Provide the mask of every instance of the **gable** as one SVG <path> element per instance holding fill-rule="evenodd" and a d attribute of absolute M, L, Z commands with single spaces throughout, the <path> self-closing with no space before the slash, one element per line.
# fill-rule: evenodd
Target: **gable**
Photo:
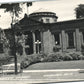
<path fill-rule="evenodd" d="M 26 16 L 24 18 L 19 21 L 19 22 L 14 25 L 15 29 L 18 30 L 33 30 L 37 29 L 42 28 L 43 23 L 35 20 L 33 20 L 30 18 Z"/>
<path fill-rule="evenodd" d="M 37 21 L 30 18 L 26 16 L 21 20 L 19 21 L 20 25 L 29 26 L 34 25 L 38 25 L 43 23 L 38 21 Z"/>

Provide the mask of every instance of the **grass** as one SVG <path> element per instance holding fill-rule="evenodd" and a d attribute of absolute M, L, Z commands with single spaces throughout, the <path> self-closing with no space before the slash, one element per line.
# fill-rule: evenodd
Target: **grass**
<path fill-rule="evenodd" d="M 27 70 L 41 70 L 54 69 L 84 69 L 84 60 L 79 60 L 75 61 L 66 61 L 56 62 L 52 62 L 38 63 L 34 64 L 28 67 Z"/>

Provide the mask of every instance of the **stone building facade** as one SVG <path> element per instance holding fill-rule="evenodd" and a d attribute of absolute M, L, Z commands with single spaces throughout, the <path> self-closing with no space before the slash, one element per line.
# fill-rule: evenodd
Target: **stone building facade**
<path fill-rule="evenodd" d="M 22 54 L 25 54 L 23 55 L 36 54 L 44 52 L 45 53 L 49 53 L 53 52 L 53 47 L 56 46 L 60 48 L 60 52 L 78 51 L 81 51 L 81 46 L 84 42 L 84 19 L 73 20 L 60 22 L 52 23 L 46 23 L 40 22 L 30 18 L 30 17 L 25 16 L 24 18 L 14 25 L 15 31 L 15 36 L 16 40 L 19 36 L 19 38 L 22 37 L 23 39 L 24 40 L 20 41 L 22 44 L 23 48 L 23 52 L 26 52 Z"/>

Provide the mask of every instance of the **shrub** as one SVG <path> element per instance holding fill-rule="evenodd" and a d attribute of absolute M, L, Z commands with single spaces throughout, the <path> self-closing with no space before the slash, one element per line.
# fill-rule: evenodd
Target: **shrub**
<path fill-rule="evenodd" d="M 21 63 L 21 67 L 22 69 L 27 67 L 32 64 L 37 63 L 43 61 L 42 59 L 42 57 L 43 59 L 45 54 L 31 54 L 33 55 L 28 55 Z"/>
<path fill-rule="evenodd" d="M 13 58 L 13 57 L 7 54 L 3 53 L 4 54 L 0 54 L 0 65 L 11 63 L 11 62 Z"/>
<path fill-rule="evenodd" d="M 79 60 L 84 60 L 84 56 L 82 55 L 80 55 L 79 58 Z"/>
<path fill-rule="evenodd" d="M 64 55 L 63 58 L 64 61 L 69 61 L 74 59 L 68 54 L 70 53 L 64 53 L 66 54 L 62 54 Z"/>
<path fill-rule="evenodd" d="M 73 53 L 69 55 L 74 59 L 72 60 L 79 60 L 79 55 L 75 53 Z"/>
<path fill-rule="evenodd" d="M 56 53 L 53 53 L 49 54 L 46 58 L 45 56 L 43 61 L 48 62 L 55 62 L 60 61 L 64 58 L 61 56 L 61 54 Z"/>
<path fill-rule="evenodd" d="M 21 69 L 23 69 L 29 66 L 31 64 L 27 61 L 22 61 L 21 64 Z"/>

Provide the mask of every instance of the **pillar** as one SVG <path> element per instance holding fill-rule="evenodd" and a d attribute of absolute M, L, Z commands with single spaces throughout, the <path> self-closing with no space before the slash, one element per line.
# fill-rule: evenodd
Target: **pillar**
<path fill-rule="evenodd" d="M 80 37 L 81 41 L 81 46 L 83 43 L 83 34 L 84 33 L 80 32 L 80 35 L 81 39 Z"/>
<path fill-rule="evenodd" d="M 52 35 L 52 43 L 54 47 L 55 45 L 55 38 L 53 33 Z"/>
<path fill-rule="evenodd" d="M 62 41 L 62 50 L 63 52 L 66 51 L 66 38 L 65 31 L 63 30 L 61 31 Z"/>
<path fill-rule="evenodd" d="M 33 36 L 33 53 L 36 54 L 36 49 L 35 38 L 35 34 L 36 33 L 32 32 Z"/>
<path fill-rule="evenodd" d="M 48 31 L 43 32 L 43 41 L 44 45 L 43 43 L 44 47 L 44 53 L 46 53 L 47 54 L 52 52 L 53 51 L 52 40 L 52 35 L 50 31 L 51 30 L 46 30 Z"/>
<path fill-rule="evenodd" d="M 81 45 L 80 36 L 79 29 L 76 29 L 75 32 L 76 37 L 75 35 L 76 39 L 76 50 L 79 51 L 81 50 Z"/>
<path fill-rule="evenodd" d="M 65 33 L 66 37 L 66 48 L 70 47 L 69 46 L 68 43 L 68 35 L 69 34 Z"/>
<path fill-rule="evenodd" d="M 62 40 L 61 33 L 59 35 L 60 41 L 60 45 L 62 48 Z"/>
<path fill-rule="evenodd" d="M 76 47 L 76 41 L 75 32 L 73 33 L 74 39 L 74 47 Z"/>

